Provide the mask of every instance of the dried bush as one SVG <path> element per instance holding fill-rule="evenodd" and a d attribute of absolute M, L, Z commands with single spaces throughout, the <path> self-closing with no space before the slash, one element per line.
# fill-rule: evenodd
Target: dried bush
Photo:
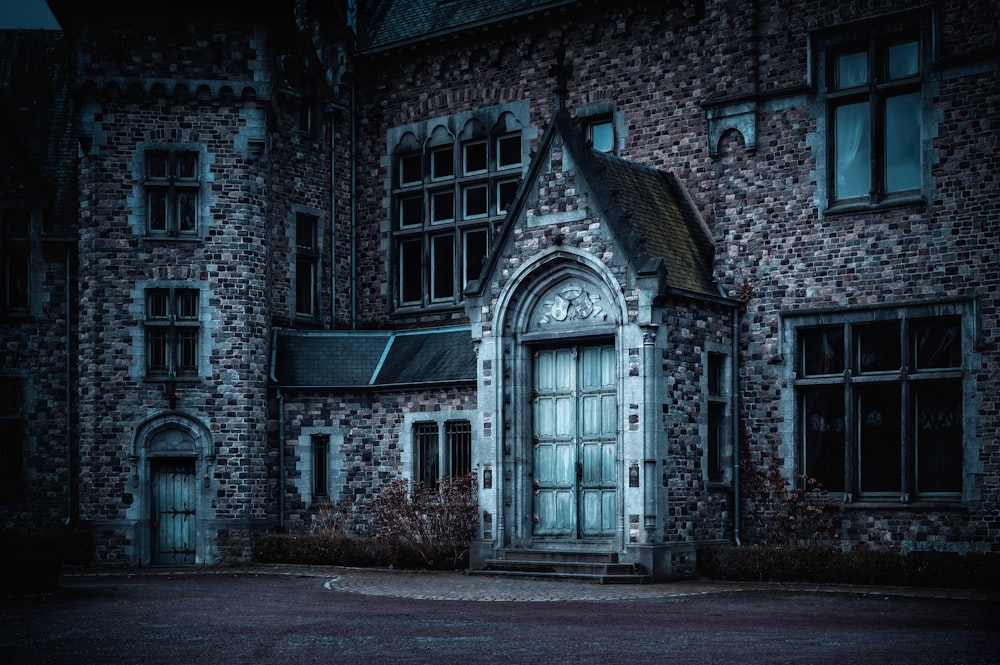
<path fill-rule="evenodd" d="M 476 490 L 476 475 L 472 473 L 464 476 L 441 480 L 436 487 L 400 480 L 393 482 L 377 494 L 372 504 L 378 530 L 375 538 L 397 551 L 397 556 L 408 559 L 411 555 L 416 559 L 413 563 L 429 568 L 456 568 L 467 561 L 469 545 L 478 525 L 478 508 Z"/>

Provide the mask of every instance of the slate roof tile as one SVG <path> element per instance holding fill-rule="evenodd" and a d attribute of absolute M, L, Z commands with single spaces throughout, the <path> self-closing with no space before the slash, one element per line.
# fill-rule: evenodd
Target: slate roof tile
<path fill-rule="evenodd" d="M 274 358 L 274 375 L 277 385 L 304 388 L 354 388 L 441 383 L 454 383 L 476 381 L 476 365 L 469 327 L 401 332 L 330 331 L 280 331 L 277 336 Z"/>

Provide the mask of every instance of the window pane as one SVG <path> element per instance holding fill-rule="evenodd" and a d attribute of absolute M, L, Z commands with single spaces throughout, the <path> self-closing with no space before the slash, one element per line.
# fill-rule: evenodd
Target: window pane
<path fill-rule="evenodd" d="M 505 213 L 513 202 L 517 192 L 518 184 L 518 180 L 506 180 L 497 182 L 497 214 Z"/>
<path fill-rule="evenodd" d="M 432 239 L 432 292 L 431 296 L 433 300 L 448 299 L 454 297 L 455 287 L 454 282 L 455 268 L 454 236 L 450 235 L 437 236 Z"/>
<path fill-rule="evenodd" d="M 196 211 L 197 193 L 192 191 L 184 191 L 177 194 L 177 216 L 178 230 L 181 232 L 189 232 L 195 230 Z"/>
<path fill-rule="evenodd" d="M 181 328 L 177 334 L 177 369 L 178 373 L 191 374 L 197 372 L 197 339 L 198 333 L 197 329 L 191 328 Z"/>
<path fill-rule="evenodd" d="M 600 152 L 611 152 L 614 147 L 614 140 L 613 127 L 610 121 L 594 122 L 589 127 L 589 138 L 592 144 L 593 149 Z"/>
<path fill-rule="evenodd" d="M 454 166 L 453 149 L 450 147 L 436 149 L 431 152 L 431 167 L 432 179 L 442 179 L 454 176 Z"/>
<path fill-rule="evenodd" d="M 464 262 L 463 260 L 464 273 L 463 286 L 467 285 L 470 281 L 477 280 L 482 272 L 483 264 L 487 251 L 488 234 L 486 229 L 478 229 L 469 231 L 464 234 Z"/>
<path fill-rule="evenodd" d="M 823 388 L 804 391 L 802 400 L 803 406 L 804 467 L 806 475 L 819 481 L 826 490 L 833 491 L 844 491 L 845 457 L 845 426 L 844 392 L 842 388 Z"/>
<path fill-rule="evenodd" d="M 841 199 L 864 197 L 868 196 L 870 189 L 870 127 L 869 106 L 867 102 L 839 106 L 835 110 L 835 182 L 836 198 Z"/>
<path fill-rule="evenodd" d="M 841 55 L 837 59 L 837 82 L 839 88 L 848 88 L 863 85 L 868 82 L 868 60 L 866 51 Z"/>
<path fill-rule="evenodd" d="M 169 291 L 165 289 L 155 289 L 147 291 L 146 302 L 146 317 L 154 319 L 163 319 L 167 318 L 169 311 Z"/>
<path fill-rule="evenodd" d="M 400 242 L 400 291 L 402 303 L 419 303 L 423 292 L 422 275 L 422 244 L 420 239 L 411 239 Z"/>
<path fill-rule="evenodd" d="M 167 227 L 167 197 L 166 190 L 152 189 L 148 191 L 148 227 L 150 232 L 162 231 L 166 231 Z"/>
<path fill-rule="evenodd" d="M 962 363 L 960 318 L 956 317 L 921 320 L 914 321 L 911 326 L 911 331 L 915 356 L 915 369 L 948 368 L 956 368 L 961 367 Z"/>
<path fill-rule="evenodd" d="M 423 201 L 421 196 L 400 199 L 399 204 L 399 223 L 401 227 L 418 226 L 422 224 L 423 216 Z"/>
<path fill-rule="evenodd" d="M 449 474 L 453 477 L 463 476 L 471 472 L 471 424 L 467 421 L 448 422 L 445 427 L 446 437 L 450 455 L 449 462 Z"/>
<path fill-rule="evenodd" d="M 833 374 L 841 373 L 845 370 L 844 357 L 843 328 L 838 327 L 810 329 L 803 331 L 800 338 L 803 363 L 803 370 L 806 375 Z"/>
<path fill-rule="evenodd" d="M 858 367 L 861 372 L 870 372 L 899 370 L 901 366 L 900 332 L 898 323 L 868 325 L 855 328 L 855 335 L 858 357 Z"/>
<path fill-rule="evenodd" d="M 913 41 L 894 45 L 889 47 L 887 52 L 888 56 L 888 76 L 890 80 L 919 74 L 918 46 L 917 41 Z"/>
<path fill-rule="evenodd" d="M 329 442 L 329 437 L 324 435 L 314 435 L 311 440 L 312 444 L 312 493 L 314 497 L 326 497 L 328 494 L 328 474 L 327 470 L 328 464 Z"/>
<path fill-rule="evenodd" d="M 866 386 L 858 388 L 858 427 L 860 467 L 860 492 L 897 492 L 901 490 L 901 423 L 900 390 L 898 384 Z"/>
<path fill-rule="evenodd" d="M 711 353 L 708 356 L 707 376 L 708 390 L 709 395 L 714 396 L 722 396 L 724 392 L 723 380 L 726 355 Z"/>
<path fill-rule="evenodd" d="M 307 250 L 316 250 L 316 235 L 317 219 L 311 215 L 298 214 L 296 217 L 296 244 L 297 248 Z"/>
<path fill-rule="evenodd" d="M 521 164 L 521 141 L 519 135 L 510 135 L 512 136 L 500 137 L 497 141 L 498 150 L 497 163 L 497 168 L 506 168 L 515 166 Z"/>
<path fill-rule="evenodd" d="M 472 218 L 484 216 L 488 214 L 487 191 L 487 185 L 483 184 L 465 188 L 463 191 L 464 201 L 464 218 Z"/>
<path fill-rule="evenodd" d="M 177 301 L 177 314 L 180 319 L 196 320 L 198 315 L 198 291 L 194 290 L 187 289 L 183 290 L 179 290 L 176 295 Z"/>
<path fill-rule="evenodd" d="M 937 492 L 960 492 L 962 488 L 962 391 L 960 381 L 937 381 L 930 383 L 921 382 L 915 386 L 916 416 L 917 489 L 919 493 Z"/>
<path fill-rule="evenodd" d="M 178 178 L 189 179 L 197 178 L 196 168 L 197 170 L 197 153 L 191 152 L 180 152 L 176 154 L 176 170 Z"/>
<path fill-rule="evenodd" d="M 708 405 L 708 431 L 707 442 L 708 464 L 708 479 L 712 482 L 721 482 L 724 477 L 722 464 L 723 464 L 722 446 L 726 440 L 725 421 L 724 415 L 725 411 L 724 404 L 713 403 Z"/>
<path fill-rule="evenodd" d="M 885 102 L 885 131 L 886 137 L 885 152 L 885 176 L 887 192 L 895 192 L 920 188 L 920 151 L 919 92 L 887 98 Z"/>
<path fill-rule="evenodd" d="M 168 368 L 168 332 L 165 328 L 151 327 L 146 329 L 147 347 L 147 370 L 154 372 L 165 372 Z"/>
<path fill-rule="evenodd" d="M 150 151 L 146 153 L 146 175 L 150 178 L 166 178 L 168 174 L 168 153 L 161 151 Z"/>
<path fill-rule="evenodd" d="M 414 425 L 414 448 L 417 454 L 416 480 L 426 485 L 436 485 L 440 475 L 438 460 L 438 436 L 436 423 L 419 423 Z"/>
<path fill-rule="evenodd" d="M 454 220 L 454 192 L 450 190 L 436 192 L 431 195 L 431 207 L 432 223 L 436 223 L 449 222 Z"/>
<path fill-rule="evenodd" d="M 485 172 L 488 168 L 487 153 L 487 144 L 484 140 L 479 142 L 465 144 L 464 149 L 464 173 L 469 174 Z"/>
<path fill-rule="evenodd" d="M 421 182 L 422 177 L 421 170 L 421 157 L 419 153 L 414 154 L 404 155 L 399 158 L 399 184 L 409 184 Z"/>
<path fill-rule="evenodd" d="M 298 259 L 296 262 L 295 285 L 296 291 L 296 297 L 295 308 L 297 313 L 302 314 L 311 315 L 315 314 L 315 304 L 314 300 L 315 296 L 315 266 L 314 262 L 308 259 Z"/>

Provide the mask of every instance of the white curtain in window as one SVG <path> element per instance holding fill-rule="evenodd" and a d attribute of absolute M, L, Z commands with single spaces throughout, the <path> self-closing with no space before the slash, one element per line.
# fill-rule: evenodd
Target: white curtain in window
<path fill-rule="evenodd" d="M 836 178 L 836 198 L 843 199 L 862 197 L 868 195 L 870 188 L 870 118 L 867 102 L 837 106 L 835 122 Z"/>

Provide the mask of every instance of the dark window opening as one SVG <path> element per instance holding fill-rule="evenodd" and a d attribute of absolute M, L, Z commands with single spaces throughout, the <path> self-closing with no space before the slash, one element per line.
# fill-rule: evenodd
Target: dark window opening
<path fill-rule="evenodd" d="M 145 185 L 147 208 L 147 232 L 151 235 L 176 236 L 193 236 L 197 234 L 197 213 L 200 184 L 198 174 L 198 153 L 194 151 L 172 150 L 151 150 L 146 152 L 146 172 Z"/>

